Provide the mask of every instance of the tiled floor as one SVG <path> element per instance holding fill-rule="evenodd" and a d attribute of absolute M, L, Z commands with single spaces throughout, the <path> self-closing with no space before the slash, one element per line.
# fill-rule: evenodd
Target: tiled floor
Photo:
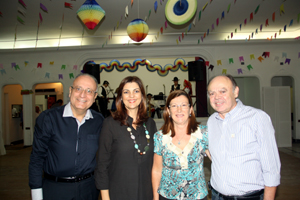
<path fill-rule="evenodd" d="M 28 184 L 28 170 L 29 158 L 31 150 L 31 147 L 25 148 L 21 145 L 16 145 L 12 147 L 7 147 L 7 155 L 0 156 L 0 200 L 30 200 L 30 190 Z M 300 198 L 300 143 L 294 143 L 292 148 L 280 148 L 280 156 L 282 165 L 281 170 L 281 184 L 278 188 L 276 195 L 276 200 L 299 200 Z M 211 162 L 207 159 L 205 159 L 205 164 L 204 164 L 206 179 L 209 180 L 210 176 L 210 168 Z"/>

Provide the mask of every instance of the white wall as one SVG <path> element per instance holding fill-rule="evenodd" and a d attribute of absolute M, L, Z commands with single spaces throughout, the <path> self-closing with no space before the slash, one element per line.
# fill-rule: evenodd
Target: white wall
<path fill-rule="evenodd" d="M 172 63 L 177 58 L 183 58 L 186 62 L 198 55 L 211 63 L 214 67 L 213 71 L 208 70 L 208 78 L 217 75 L 222 74 L 223 69 L 227 69 L 227 73 L 236 76 L 256 76 L 259 80 L 260 88 L 271 85 L 271 80 L 273 76 L 293 76 L 295 83 L 295 107 L 296 113 L 295 117 L 296 122 L 296 138 L 300 140 L 300 128 L 298 120 L 300 117 L 300 108 L 299 106 L 300 92 L 298 87 L 300 75 L 300 59 L 298 58 L 299 46 L 299 41 L 285 42 L 277 42 L 274 40 L 271 42 L 242 42 L 239 44 L 230 44 L 230 42 L 216 45 L 203 45 L 185 46 L 181 45 L 168 47 L 156 46 L 132 46 L 116 48 L 82 49 L 65 49 L 61 48 L 58 50 L 47 49 L 43 50 L 23 50 L 3 52 L 0 55 L 0 62 L 7 73 L 0 76 L 0 88 L 7 84 L 18 84 L 22 85 L 23 89 L 32 89 L 34 85 L 38 83 L 59 82 L 63 83 L 64 98 L 65 104 L 68 100 L 68 89 L 73 80 L 69 78 L 69 73 L 79 74 L 83 64 L 90 60 L 109 61 L 116 58 L 121 63 L 124 61 L 132 62 L 136 59 L 148 59 L 154 64 Z M 165 77 L 161 77 L 152 72 L 148 72 L 141 68 L 137 72 L 133 73 L 126 71 L 118 73 L 114 76 L 106 74 L 108 81 L 117 85 L 121 79 L 128 75 L 139 75 L 143 80 L 145 85 L 149 85 L 148 91 L 154 93 L 162 91 L 162 84 L 166 84 L 166 91 L 170 86 L 175 75 L 182 80 L 187 77 L 187 71 L 185 76 L 180 70 L 176 73 L 171 72 Z M 291 60 L 290 64 L 279 65 L 286 60 L 281 56 L 284 51 Z M 261 63 L 257 58 L 264 52 L 270 52 L 270 57 L 265 58 Z M 25 125 L 32 128 L 30 134 L 32 134 L 33 127 L 33 121 L 24 119 Z M 21 70 L 16 70 L 10 67 L 12 62 L 16 62 L 19 66 Z M 241 65 L 238 60 L 239 56 L 244 56 L 245 65 Z M 26 102 L 26 106 L 30 106 L 30 96 L 23 101 L 24 107 Z M 228 58 L 234 58 L 234 64 L 229 64 Z M 36 68 L 39 62 L 43 63 L 43 68 Z M 29 111 L 24 111 L 24 116 L 33 114 Z M 254 69 L 249 70 L 246 68 L 250 63 Z M 254 54 L 256 59 L 250 60 L 250 54 Z M 63 74 L 64 78 L 59 80 L 58 73 Z M 217 60 L 222 60 L 222 65 L 217 66 Z M 243 68 L 243 74 L 238 73 L 239 68 Z M 45 73 L 50 73 L 50 78 L 45 77 Z M 67 65 L 66 69 L 61 69 L 61 65 Z M 77 70 L 73 68 L 74 64 L 78 66 Z M 24 61 L 28 61 L 29 63 L 26 67 Z M 54 65 L 48 64 L 54 60 Z M 2 136 L 2 123 L 0 129 Z M 116 85 L 111 85 L 113 89 Z M 262 106 L 262 99 L 260 96 L 261 104 Z"/>

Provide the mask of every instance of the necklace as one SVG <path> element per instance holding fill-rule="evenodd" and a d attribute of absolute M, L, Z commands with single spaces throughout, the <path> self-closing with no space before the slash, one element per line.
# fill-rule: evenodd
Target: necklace
<path fill-rule="evenodd" d="M 135 149 L 137 149 L 137 152 L 141 155 L 146 154 L 146 150 L 147 151 L 149 150 L 150 140 L 150 136 L 148 130 L 147 131 L 146 126 L 144 122 L 143 125 L 145 129 L 145 136 L 147 140 L 147 144 L 144 148 L 144 150 L 142 153 L 141 150 L 139 148 L 138 144 L 136 143 L 135 136 L 133 135 L 130 127 L 127 127 L 127 130 L 130 134 L 130 136 L 133 141 Z"/>
<path fill-rule="evenodd" d="M 178 143 L 176 144 L 180 145 L 181 143 L 180 142 L 183 138 L 185 135 L 183 135 L 180 140 L 178 138 Z"/>

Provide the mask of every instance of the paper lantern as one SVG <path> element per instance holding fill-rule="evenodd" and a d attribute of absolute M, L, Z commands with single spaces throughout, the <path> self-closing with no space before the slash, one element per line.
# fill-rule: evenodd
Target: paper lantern
<path fill-rule="evenodd" d="M 191 20 L 195 13 L 196 13 L 197 7 L 197 0 L 168 0 L 168 1 L 165 7 L 165 13 L 167 20 L 171 23 L 175 25 L 181 25 L 186 23 L 190 20 Z"/>
<path fill-rule="evenodd" d="M 149 30 L 149 28 L 145 21 L 141 19 L 135 19 L 128 24 L 127 29 L 128 36 L 134 41 L 139 42 L 145 39 L 148 34 Z"/>
<path fill-rule="evenodd" d="M 105 15 L 105 12 L 99 5 L 95 0 L 86 0 L 84 4 L 78 9 L 77 14 L 78 16 L 86 26 L 88 29 L 93 30 L 96 26 L 102 19 Z"/>

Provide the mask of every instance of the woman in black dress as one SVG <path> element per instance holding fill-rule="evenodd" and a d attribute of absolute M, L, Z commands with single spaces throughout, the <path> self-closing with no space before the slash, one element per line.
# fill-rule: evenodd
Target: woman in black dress
<path fill-rule="evenodd" d="M 105 119 L 100 135 L 97 165 L 95 172 L 96 186 L 101 192 L 102 200 L 152 200 L 153 194 L 151 180 L 151 172 L 153 160 L 153 152 L 154 148 L 153 139 L 153 135 L 157 130 L 155 122 L 147 116 L 146 97 L 142 81 L 137 76 L 130 76 L 123 79 L 120 84 L 116 100 L 116 106 L 117 110 L 109 117 Z"/>

